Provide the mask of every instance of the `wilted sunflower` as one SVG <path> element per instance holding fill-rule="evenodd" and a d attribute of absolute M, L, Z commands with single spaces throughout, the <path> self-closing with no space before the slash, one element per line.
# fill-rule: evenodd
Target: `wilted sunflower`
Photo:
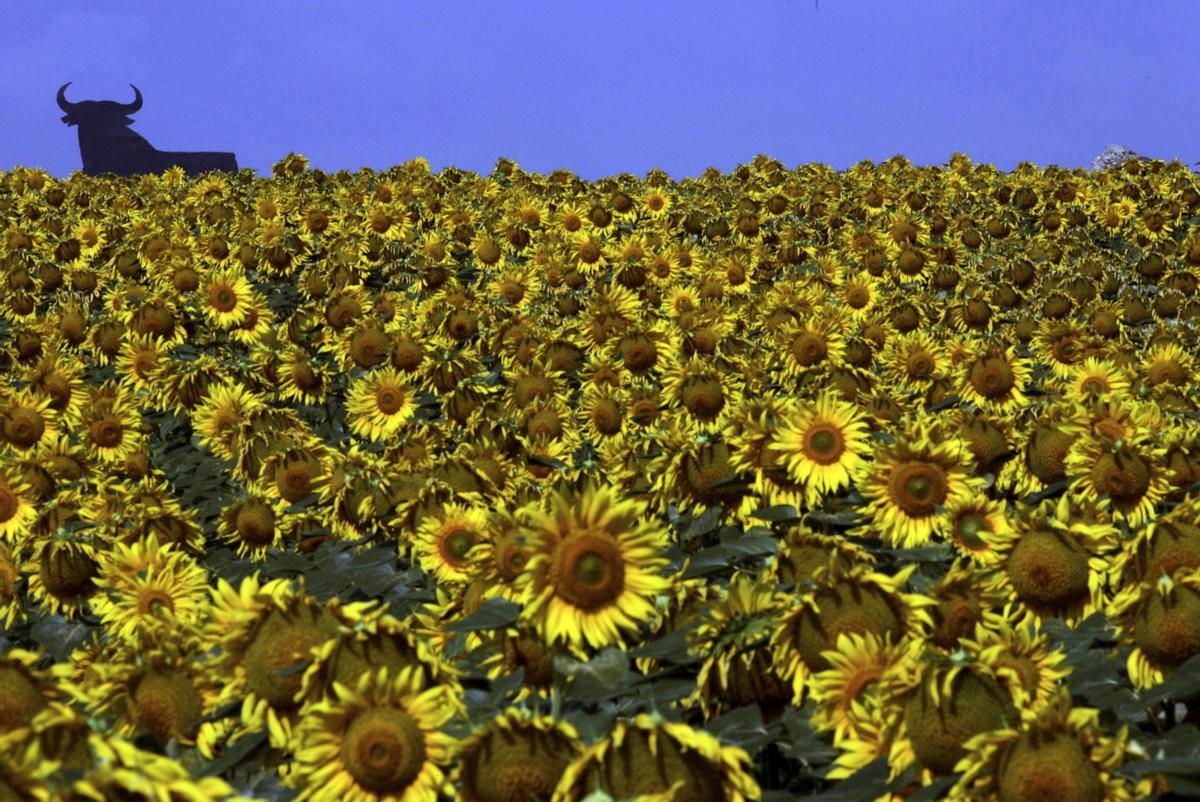
<path fill-rule="evenodd" d="M 30 726 L 36 714 L 62 695 L 57 681 L 50 671 L 37 668 L 43 657 L 41 653 L 13 647 L 0 657 L 0 735 L 22 732 L 28 736 Z"/>
<path fill-rule="evenodd" d="M 749 757 L 741 748 L 724 745 L 708 732 L 642 713 L 631 720 L 620 718 L 609 736 L 586 749 L 567 769 L 552 798 L 552 802 L 581 802 L 600 790 L 613 799 L 686 800 L 690 802 L 747 802 L 760 797 L 760 790 L 754 778 Z"/>
<path fill-rule="evenodd" d="M 447 504 L 439 511 L 426 516 L 421 523 L 411 544 L 412 553 L 423 569 L 440 583 L 463 583 L 472 579 L 470 551 L 486 539 L 488 532 L 486 511 L 479 507 L 470 507 L 457 504 Z"/>
<path fill-rule="evenodd" d="M 0 541 L 0 627 L 7 628 L 13 626 L 16 621 L 24 616 L 24 594 L 21 585 L 23 577 L 19 553 L 7 544 Z"/>
<path fill-rule="evenodd" d="M 263 494 L 251 491 L 241 499 L 235 501 L 223 509 L 220 517 L 219 534 L 224 541 L 236 547 L 238 556 L 243 557 L 248 555 L 255 560 L 263 560 L 268 549 L 279 546 L 281 542 L 281 531 L 276 522 L 282 516 L 285 505 Z"/>
<path fill-rule="evenodd" d="M 449 688 L 440 685 L 424 688 L 418 673 L 408 668 L 393 675 L 385 670 L 362 676 L 354 688 L 335 684 L 336 700 L 326 700 L 306 707 L 297 734 L 296 767 L 288 782 L 300 790 L 297 802 L 434 802 L 446 786 L 445 774 L 456 740 L 440 730 L 455 715 L 456 707 L 449 703 Z"/>
<path fill-rule="evenodd" d="M 915 419 L 891 444 L 885 441 L 876 442 L 872 462 L 864 463 L 855 478 L 860 491 L 868 500 L 862 511 L 870 520 L 865 531 L 870 536 L 876 536 L 895 546 L 909 548 L 929 543 L 934 536 L 944 533 L 949 521 L 944 509 L 959 503 L 981 488 L 981 481 L 970 474 L 971 453 L 963 440 L 940 426 L 936 418 Z"/>
<path fill-rule="evenodd" d="M 462 802 L 548 802 L 566 769 L 582 752 L 583 746 L 571 724 L 545 716 L 532 714 L 518 708 L 510 708 L 463 740 L 456 751 L 455 785 L 459 788 L 458 799 Z"/>
<path fill-rule="evenodd" d="M 735 375 L 724 371 L 710 358 L 703 358 L 697 355 L 689 358 L 672 359 L 665 371 L 662 386 L 663 395 L 668 404 L 690 425 L 705 431 L 721 430 L 728 422 L 732 409 L 740 399 L 740 383 Z"/>
<path fill-rule="evenodd" d="M 699 626 L 688 631 L 688 652 L 702 658 L 693 696 L 687 701 L 698 700 L 705 717 L 715 717 L 725 710 L 755 704 L 760 706 L 766 721 L 772 721 L 782 713 L 792 696 L 791 690 L 772 664 L 770 637 L 777 626 L 782 597 L 775 593 L 773 585 L 757 581 L 746 573 L 737 572 L 730 580 L 725 592 L 702 607 Z"/>
<path fill-rule="evenodd" d="M 78 614 L 96 591 L 98 546 L 109 544 L 92 543 L 85 539 L 77 537 L 70 539 L 38 539 L 32 545 L 30 558 L 23 568 L 27 574 L 29 595 L 52 613 L 61 613 L 70 616 Z"/>
<path fill-rule="evenodd" d="M 324 399 L 330 378 L 329 370 L 323 362 L 317 359 L 303 347 L 293 346 L 284 355 L 278 373 L 279 385 L 277 391 L 281 399 L 303 403 L 321 403 Z"/>
<path fill-rule="evenodd" d="M 115 719 L 112 731 L 121 737 L 132 738 L 140 733 L 148 733 L 164 744 L 172 737 L 187 745 L 192 745 L 207 699 L 211 700 L 216 693 L 212 678 L 196 667 L 199 643 L 189 639 L 187 643 L 173 642 L 140 647 L 134 652 L 122 647 L 93 665 L 95 677 L 85 692 L 91 709 L 97 713 Z"/>
<path fill-rule="evenodd" d="M 301 691 L 301 699 L 311 702 L 334 698 L 334 683 L 354 688 L 362 676 L 386 669 L 394 675 L 405 668 L 421 671 L 424 685 L 439 684 L 455 690 L 453 702 L 461 706 L 462 691 L 458 687 L 457 670 L 440 657 L 429 639 L 421 636 L 412 620 L 402 620 L 388 613 L 385 606 L 375 601 L 349 604 L 341 604 L 331 600 L 328 609 L 339 622 L 338 635 L 325 641 L 313 651 L 311 664 L 304 672 Z"/>
<path fill-rule="evenodd" d="M 840 491 L 865 464 L 863 455 L 867 450 L 868 426 L 860 408 L 855 404 L 839 400 L 834 393 L 827 391 L 812 402 L 800 402 L 796 411 L 783 418 L 775 439 L 769 448 L 779 451 L 792 479 L 805 485 L 808 503 L 816 506 L 825 495 Z"/>
<path fill-rule="evenodd" d="M 831 562 L 837 563 L 837 569 L 847 569 L 856 564 L 870 565 L 873 559 L 866 549 L 839 536 L 820 534 L 801 522 L 790 526 L 782 538 L 778 555 L 768 566 L 766 576 L 784 583 L 801 583 L 814 576 L 817 570 L 827 568 Z"/>
<path fill-rule="evenodd" d="M 1177 572 L 1200 568 L 1200 498 L 1192 498 L 1150 521 L 1121 544 L 1122 552 L 1112 560 L 1111 584 L 1118 588 L 1128 588 L 1146 582 L 1153 582 L 1164 576 L 1173 577 Z"/>
<path fill-rule="evenodd" d="M 1018 454 L 1006 462 L 996 480 L 997 487 L 1021 495 L 1043 492 L 1051 486 L 1068 479 L 1067 460 L 1072 447 L 1085 431 L 1077 406 L 1067 401 L 1033 408 L 1030 414 L 1037 414 L 1021 429 L 1023 440 L 1015 444 Z"/>
<path fill-rule="evenodd" d="M 1006 727 L 981 732 L 965 742 L 963 758 L 957 767 L 963 775 L 949 792 L 952 798 L 972 802 L 1033 802 L 1043 800 L 1088 800 L 1092 802 L 1123 802 L 1154 797 L 1166 790 L 1151 774 L 1138 782 L 1116 772 L 1124 763 L 1146 758 L 1145 752 L 1130 740 L 1128 727 L 1122 726 L 1115 735 L 1105 735 L 1100 724 L 1098 709 L 1073 707 L 1068 693 L 1063 689 L 1051 705 L 1019 725 L 1016 719 L 1008 721 Z"/>
<path fill-rule="evenodd" d="M 958 559 L 953 562 L 946 573 L 922 591 L 935 603 L 928 610 L 933 623 L 924 635 L 930 645 L 948 654 L 956 652 L 960 647 L 961 640 L 974 634 L 977 626 L 1002 607 L 1007 594 L 988 581 L 990 577 L 971 563 Z"/>
<path fill-rule="evenodd" d="M 887 712 L 889 726 L 894 733 L 888 761 L 893 779 L 915 764 L 919 772 L 918 780 L 924 786 L 939 775 L 950 774 L 962 758 L 968 754 L 964 745 L 972 736 L 993 731 L 1018 720 L 1018 712 L 1011 697 L 1001 684 L 991 667 L 982 662 L 957 663 L 940 659 L 920 660 L 902 664 L 905 669 L 889 677 Z"/>
<path fill-rule="evenodd" d="M 1173 576 L 1162 574 L 1122 589 L 1111 602 L 1107 612 L 1118 624 L 1123 641 L 1132 643 L 1133 649 L 1128 658 L 1127 669 L 1135 688 L 1142 690 L 1157 684 L 1175 673 L 1179 666 L 1200 652 L 1200 568 L 1177 570 Z"/>
<path fill-rule="evenodd" d="M 415 390 L 408 380 L 389 365 L 369 372 L 351 383 L 346 404 L 349 428 L 358 436 L 375 440 L 384 440 L 405 425 L 416 408 Z"/>
<path fill-rule="evenodd" d="M 665 592 L 672 583 L 660 573 L 666 566 L 664 533 L 639 501 L 620 500 L 615 490 L 606 486 L 591 487 L 575 497 L 556 491 L 548 501 L 547 510 L 529 509 L 526 530 L 535 551 L 518 583 L 525 606 L 522 619 L 535 622 L 549 643 L 564 641 L 576 647 L 585 643 L 597 649 L 620 642 L 621 630 L 632 630 L 655 614 L 654 595 Z"/>

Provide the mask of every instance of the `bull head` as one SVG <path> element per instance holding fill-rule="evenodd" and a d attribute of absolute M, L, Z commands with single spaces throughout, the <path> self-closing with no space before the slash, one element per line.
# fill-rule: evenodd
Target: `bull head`
<path fill-rule="evenodd" d="M 60 87 L 57 94 L 58 105 L 66 114 L 60 119 L 69 126 L 96 120 L 114 120 L 136 112 L 142 107 L 143 99 L 137 87 L 130 84 L 135 93 L 135 100 L 130 103 L 119 103 L 112 101 L 93 101 L 69 102 L 65 96 L 65 91 L 71 81 Z M 131 123 L 131 119 L 125 119 L 124 122 Z"/>

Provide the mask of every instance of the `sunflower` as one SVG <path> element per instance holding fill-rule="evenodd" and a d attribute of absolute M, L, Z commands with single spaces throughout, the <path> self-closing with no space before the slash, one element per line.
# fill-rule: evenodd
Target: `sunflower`
<path fill-rule="evenodd" d="M 858 564 L 846 567 L 833 560 L 812 575 L 812 584 L 801 591 L 789 610 L 784 612 L 780 625 L 772 636 L 772 645 L 779 674 L 792 683 L 794 704 L 800 704 L 810 689 L 812 674 L 831 668 L 824 653 L 835 648 L 839 634 L 873 635 L 892 644 L 901 644 L 910 633 L 929 628 L 932 622 L 926 609 L 934 603 L 928 597 L 905 593 L 900 590 L 916 568 L 913 564 L 891 577 L 873 570 L 869 564 Z"/>
<path fill-rule="evenodd" d="M 80 612 L 97 589 L 95 583 L 98 573 L 98 543 L 94 545 L 82 539 L 39 539 L 33 542 L 30 558 L 23 567 L 28 577 L 28 594 L 52 613 L 63 613 L 71 617 Z"/>
<path fill-rule="evenodd" d="M 1072 672 L 1062 649 L 1050 648 L 1048 637 L 1036 617 L 1027 615 L 1019 604 L 1007 604 L 1001 610 L 985 612 L 983 622 L 976 625 L 973 636 L 959 639 L 959 646 L 968 658 L 985 663 L 993 667 L 997 679 L 1012 697 L 1019 709 L 1037 712 L 1052 702 L 1062 682 Z"/>
<path fill-rule="evenodd" d="M 1018 719 L 1018 712 L 1011 697 L 1000 682 L 991 667 L 982 662 L 959 663 L 936 660 L 914 660 L 901 665 L 905 668 L 889 677 L 887 692 L 887 710 L 888 724 L 893 733 L 889 762 L 893 779 L 915 765 L 921 785 L 929 784 L 935 776 L 952 773 L 960 760 L 968 754 L 963 744 L 974 735 L 990 732 Z"/>
<path fill-rule="evenodd" d="M 974 634 L 976 627 L 985 620 L 988 615 L 1001 608 L 1006 598 L 1004 591 L 988 581 L 990 576 L 970 563 L 956 559 L 943 576 L 922 591 L 935 603 L 929 609 L 932 624 L 925 636 L 930 645 L 948 654 L 953 653 L 959 649 L 961 640 Z"/>
<path fill-rule="evenodd" d="M 24 617 L 24 595 L 20 586 L 23 576 L 19 555 L 7 544 L 0 541 L 0 626 L 6 629 L 13 626 L 18 620 Z"/>
<path fill-rule="evenodd" d="M 949 522 L 946 531 L 947 539 L 960 556 L 981 567 L 995 567 L 1003 558 L 1002 554 L 1006 548 L 1017 536 L 1008 519 L 1008 507 L 1004 502 L 980 495 L 963 498 L 946 506 L 946 514 Z"/>
<path fill-rule="evenodd" d="M 549 498 L 547 510 L 530 509 L 526 531 L 535 551 L 518 583 L 525 606 L 521 619 L 534 622 L 549 643 L 564 641 L 576 647 L 586 644 L 597 649 L 620 642 L 622 630 L 632 630 L 655 614 L 654 597 L 670 588 L 670 580 L 660 574 L 666 566 L 664 533 L 645 513 L 645 503 L 620 499 L 613 488 L 592 486 L 574 497 L 557 491 Z"/>
<path fill-rule="evenodd" d="M 842 318 L 840 309 L 826 307 L 820 316 L 813 316 L 804 321 L 793 321 L 772 334 L 782 361 L 781 368 L 786 379 L 799 381 L 815 372 L 839 366 L 845 361 L 845 341 L 842 334 L 846 323 Z"/>
<path fill-rule="evenodd" d="M 1179 569 L 1172 575 L 1162 574 L 1125 588 L 1115 596 L 1107 612 L 1117 623 L 1123 641 L 1132 643 L 1133 649 L 1128 658 L 1127 669 L 1136 689 L 1141 690 L 1157 685 L 1176 672 L 1180 665 L 1200 652 L 1200 568 Z"/>
<path fill-rule="evenodd" d="M 527 506 L 514 504 L 510 507 L 502 507 L 491 510 L 487 515 L 487 534 L 469 553 L 475 575 L 487 583 L 486 597 L 499 596 L 516 601 L 519 595 L 516 584 L 533 554 L 533 546 L 522 527 Z"/>
<path fill-rule="evenodd" d="M 386 439 L 406 424 L 416 408 L 415 390 L 408 380 L 392 367 L 388 366 L 373 371 L 351 382 L 346 405 L 349 428 L 357 436 L 375 440 Z"/>
<path fill-rule="evenodd" d="M 434 577 L 438 583 L 463 583 L 472 579 L 470 552 L 487 537 L 487 514 L 482 508 L 448 504 L 439 511 L 424 518 L 411 545 L 413 553 L 423 570 Z"/>
<path fill-rule="evenodd" d="M 218 697 L 204 706 L 206 714 L 242 699 L 241 719 L 235 727 L 221 734 L 235 740 L 243 734 L 266 729 L 274 748 L 287 749 L 293 745 L 293 729 L 298 711 L 303 672 L 294 667 L 310 660 L 316 648 L 339 633 L 336 618 L 298 587 L 283 579 L 260 583 L 257 574 L 244 578 L 236 589 L 221 577 L 211 589 L 212 601 L 207 633 L 209 644 L 221 647 L 206 658 L 209 670 L 226 679 Z M 220 726 L 215 722 L 205 722 L 196 736 L 206 758 L 212 758 L 212 729 Z"/>
<path fill-rule="evenodd" d="M 1122 553 L 1114 558 L 1111 576 L 1113 585 L 1129 587 L 1148 581 L 1152 582 L 1163 576 L 1172 577 L 1179 571 L 1200 568 L 1200 499 L 1192 498 L 1150 521 L 1122 543 Z"/>
<path fill-rule="evenodd" d="M 87 398 L 84 376 L 84 367 L 73 360 L 53 351 L 47 351 L 25 375 L 31 390 L 50 399 L 50 408 L 59 415 L 58 422 L 61 428 L 73 428 L 77 425 Z"/>
<path fill-rule="evenodd" d="M 1153 516 L 1155 505 L 1168 493 L 1169 485 L 1163 463 L 1165 448 L 1147 443 L 1138 445 L 1136 440 L 1112 440 L 1102 435 L 1083 437 L 1073 445 L 1067 461 L 1068 470 L 1076 477 L 1071 486 L 1070 491 L 1093 502 L 1105 497 L 1113 514 L 1136 528 Z"/>
<path fill-rule="evenodd" d="M 817 533 L 801 522 L 788 527 L 782 538 L 778 556 L 768 565 L 766 577 L 785 583 L 802 583 L 814 576 L 817 570 L 827 568 L 832 561 L 837 564 L 832 570 L 845 570 L 856 564 L 869 565 L 872 560 L 870 553 L 864 548 L 841 537 Z"/>
<path fill-rule="evenodd" d="M 879 358 L 886 376 L 907 390 L 924 391 L 937 378 L 945 374 L 950 366 L 948 358 L 929 333 L 922 329 L 889 337 Z"/>
<path fill-rule="evenodd" d="M 26 389 L 7 393 L 0 403 L 0 440 L 6 448 L 19 453 L 34 452 L 44 445 L 54 442 L 59 434 L 58 414 L 49 408 L 52 400 Z"/>
<path fill-rule="evenodd" d="M 944 532 L 949 522 L 944 509 L 959 503 L 981 488 L 981 481 L 970 475 L 968 468 L 971 455 L 965 441 L 942 428 L 935 417 L 914 420 L 893 442 L 879 441 L 874 448 L 874 460 L 863 465 L 856 478 L 859 490 L 869 500 L 862 512 L 871 519 L 865 531 L 901 548 L 909 548 L 929 543 L 933 537 Z"/>
<path fill-rule="evenodd" d="M 420 636 L 418 629 L 411 620 L 402 620 L 388 613 L 386 607 L 376 601 L 348 604 L 331 601 L 328 609 L 338 621 L 338 634 L 322 643 L 313 651 L 311 663 L 304 672 L 300 694 L 302 701 L 313 702 L 335 698 L 335 682 L 353 688 L 363 676 L 385 669 L 394 674 L 406 669 L 418 669 L 425 685 L 436 684 L 454 688 L 453 702 L 461 707 L 462 692 L 458 685 L 457 670 L 440 657 L 429 639 Z"/>
<path fill-rule="evenodd" d="M 37 713 L 61 696 L 59 684 L 48 670 L 39 669 L 38 664 L 44 656 L 40 653 L 13 647 L 0 656 L 0 737 L 16 733 L 29 734 L 28 729 Z"/>
<path fill-rule="evenodd" d="M 663 395 L 673 410 L 689 424 L 701 430 L 710 431 L 719 430 L 726 425 L 733 407 L 740 397 L 740 383 L 734 375 L 724 371 L 709 358 L 703 358 L 697 355 L 689 358 L 673 359 L 665 371 L 662 386 Z"/>
<path fill-rule="evenodd" d="M 289 784 L 300 790 L 297 802 L 380 802 L 385 799 L 400 802 L 434 802 L 446 787 L 445 772 L 456 740 L 440 731 L 456 713 L 446 686 L 423 687 L 418 673 L 410 669 L 391 674 L 384 668 L 377 673 L 364 675 L 354 687 L 335 684 L 336 699 L 307 705 L 298 729 L 295 772 L 289 776 Z"/>
<path fill-rule="evenodd" d="M 1130 390 L 1130 383 L 1123 370 L 1111 361 L 1097 357 L 1088 357 L 1074 367 L 1070 376 L 1059 381 L 1059 391 L 1069 397 L 1080 397 L 1092 403 L 1122 399 Z"/>
<path fill-rule="evenodd" d="M 255 560 L 264 560 L 268 549 L 280 547 L 281 541 L 281 530 L 276 522 L 282 517 L 285 506 L 264 494 L 251 490 L 243 498 L 234 501 L 221 511 L 219 526 L 219 534 L 223 540 L 236 548 L 239 558 L 248 555 Z"/>
<path fill-rule="evenodd" d="M 792 480 L 804 484 L 808 503 L 816 506 L 824 496 L 840 491 L 851 482 L 851 477 L 866 465 L 863 455 L 867 448 L 868 426 L 860 408 L 855 404 L 839 400 L 835 393 L 826 391 L 814 401 L 800 404 L 797 410 L 783 419 L 770 448 L 782 453 L 782 459 Z"/>
<path fill-rule="evenodd" d="M 31 525 L 38 515 L 37 509 L 34 505 L 33 491 L 27 482 L 17 471 L 5 465 L 0 465 L 0 536 L 10 542 L 14 542 L 26 535 Z"/>
<path fill-rule="evenodd" d="M 1007 461 L 996 478 L 996 487 L 1022 496 L 1041 492 L 1058 483 L 1068 480 L 1067 460 L 1075 443 L 1085 432 L 1078 406 L 1067 402 L 1039 405 L 1031 409 L 1029 424 L 1016 430 L 1023 431 L 1023 441 L 1014 444 L 1018 453 L 1016 457 Z"/>
<path fill-rule="evenodd" d="M 299 346 L 291 346 L 284 355 L 278 373 L 279 384 L 276 391 L 281 400 L 312 404 L 322 403 L 330 380 L 329 369 L 304 348 Z"/>
<path fill-rule="evenodd" d="M 41 753 L 40 745 L 36 739 L 29 739 L 25 733 L 16 732 L 0 736 L 0 791 L 10 799 L 34 802 L 49 802 L 54 798 L 46 782 L 59 768 L 59 763 L 46 759 Z"/>
<path fill-rule="evenodd" d="M 810 694 L 816 708 L 811 720 L 812 726 L 819 732 L 832 732 L 835 745 L 871 737 L 873 724 L 882 721 L 884 700 L 880 681 L 904 659 L 908 649 L 907 644 L 894 644 L 889 637 L 881 638 L 873 633 L 841 632 L 832 647 L 821 653 L 829 668 L 812 674 L 809 680 Z"/>
<path fill-rule="evenodd" d="M 133 334 L 123 345 L 117 363 L 121 384 L 130 391 L 144 390 L 150 392 L 156 387 L 158 375 L 168 363 L 165 344 L 160 340 L 151 336 L 145 336 Z"/>
<path fill-rule="evenodd" d="M 1024 404 L 1026 400 L 1023 390 L 1029 379 L 1030 371 L 1028 363 L 1024 360 L 1017 358 L 1014 345 L 1005 349 L 994 347 L 981 349 L 960 367 L 958 388 L 962 397 L 988 410 L 1004 412 Z"/>
<path fill-rule="evenodd" d="M 85 693 L 90 709 L 97 714 L 116 719 L 112 731 L 121 737 L 132 738 L 139 733 L 148 733 L 164 744 L 172 737 L 187 745 L 192 745 L 206 701 L 217 695 L 210 678 L 196 667 L 199 644 L 194 640 L 139 646 L 135 652 L 122 647 L 93 665 L 95 675 Z"/>
<path fill-rule="evenodd" d="M 248 416 L 266 407 L 266 399 L 235 380 L 208 386 L 202 400 L 190 413 L 193 429 L 200 443 L 222 460 L 236 459 L 243 441 L 244 431 L 248 430 Z"/>
<path fill-rule="evenodd" d="M 1015 527 L 1020 534 L 1004 552 L 1004 561 L 996 566 L 995 582 L 1006 589 L 1010 599 L 1021 602 L 1036 617 L 1058 617 L 1071 624 L 1104 607 L 1108 572 L 1112 569 L 1108 555 L 1116 549 L 1118 538 L 1116 527 L 1102 519 L 1106 516 L 1070 494 L 1064 494 L 1056 500 L 1047 500 L 1038 507 L 1021 513 Z"/>
<path fill-rule="evenodd" d="M 548 802 L 566 769 L 583 752 L 583 745 L 571 724 L 545 716 L 535 715 L 516 708 L 510 708 L 479 728 L 459 744 L 456 754 L 455 784 L 459 789 L 458 799 L 462 802 Z"/>
<path fill-rule="evenodd" d="M 243 272 L 235 267 L 208 271 L 203 277 L 198 297 L 202 299 L 201 310 L 207 319 L 214 325 L 223 329 L 229 329 L 243 322 L 247 313 L 247 307 L 254 294 L 253 288 Z"/>
<path fill-rule="evenodd" d="M 113 636 L 135 647 L 146 639 L 154 640 L 164 628 L 177 635 L 190 631 L 199 625 L 205 612 L 209 585 L 208 573 L 193 558 L 169 545 L 160 545 L 156 535 L 152 534 L 131 544 L 115 543 L 112 548 L 99 555 L 97 584 L 99 592 L 90 600 L 91 607 Z"/>
<path fill-rule="evenodd" d="M 698 701 L 705 717 L 715 717 L 725 710 L 749 704 L 759 704 L 767 721 L 775 720 L 790 702 L 791 690 L 773 667 L 769 644 L 770 634 L 776 627 L 782 598 L 774 591 L 774 587 L 739 572 L 732 577 L 724 593 L 703 606 L 700 625 L 687 631 L 688 652 L 703 659 L 696 681 L 696 688 L 688 702 Z"/>
<path fill-rule="evenodd" d="M 1155 797 L 1166 789 L 1152 775 L 1138 781 L 1116 772 L 1124 763 L 1146 758 L 1145 752 L 1130 740 L 1128 727 L 1123 726 L 1113 735 L 1106 735 L 1101 727 L 1099 710 L 1073 707 L 1066 689 L 1057 694 L 1053 704 L 1028 717 L 1019 727 L 1015 718 L 1005 727 L 975 734 L 963 746 L 964 757 L 957 767 L 963 774 L 949 791 L 951 798 L 972 802 L 1055 800 L 1093 800 L 1097 802 L 1118 802 Z"/>
<path fill-rule="evenodd" d="M 81 417 L 82 440 L 92 454 L 107 464 L 121 463 L 143 443 L 143 424 L 134 398 L 117 383 L 110 381 L 100 386 L 88 388 L 88 399 Z"/>
<path fill-rule="evenodd" d="M 696 802 L 744 802 L 759 798 L 761 792 L 753 776 L 749 755 L 741 748 L 723 745 L 715 736 L 684 724 L 667 722 L 643 712 L 632 719 L 619 719 L 609 736 L 586 749 L 567 769 L 553 795 L 552 802 L 581 802 L 599 790 L 614 799 L 690 800 Z"/>

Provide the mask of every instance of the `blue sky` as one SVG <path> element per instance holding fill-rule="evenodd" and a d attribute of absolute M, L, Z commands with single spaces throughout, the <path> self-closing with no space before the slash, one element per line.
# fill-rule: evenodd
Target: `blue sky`
<path fill-rule="evenodd" d="M 68 98 L 131 100 L 133 82 L 146 99 L 133 127 L 162 150 L 227 150 L 261 174 L 291 150 L 323 170 L 383 168 L 423 155 L 435 171 L 450 165 L 487 174 L 502 155 L 534 173 L 568 168 L 585 180 L 660 167 L 676 179 L 698 175 L 710 165 L 726 172 L 762 153 L 788 166 L 820 161 L 840 171 L 865 158 L 880 161 L 900 153 L 916 164 L 943 164 L 955 150 L 1010 171 L 1019 161 L 1084 167 L 1109 143 L 1121 143 L 1151 157 L 1200 161 L 1200 4 L 1193 1 L 911 0 L 779 0 L 436 2 L 230 0 L 186 2 L 4 0 L 0 44 L 0 169 L 34 165 L 62 178 L 81 166 L 75 130 L 62 124 L 53 96 L 69 80 Z"/>

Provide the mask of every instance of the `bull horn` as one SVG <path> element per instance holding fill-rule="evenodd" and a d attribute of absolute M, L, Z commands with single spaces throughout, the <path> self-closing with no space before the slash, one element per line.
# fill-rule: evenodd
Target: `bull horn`
<path fill-rule="evenodd" d="M 76 104 L 71 103 L 65 99 L 65 89 L 69 86 L 71 82 L 67 82 L 60 87 L 57 94 L 57 103 L 62 110 L 68 113 L 72 112 Z"/>
<path fill-rule="evenodd" d="M 135 99 L 131 104 L 127 104 L 122 107 L 122 111 L 127 114 L 131 114 L 137 112 L 142 107 L 143 99 L 141 94 L 137 87 L 132 84 L 129 85 L 135 90 Z"/>

